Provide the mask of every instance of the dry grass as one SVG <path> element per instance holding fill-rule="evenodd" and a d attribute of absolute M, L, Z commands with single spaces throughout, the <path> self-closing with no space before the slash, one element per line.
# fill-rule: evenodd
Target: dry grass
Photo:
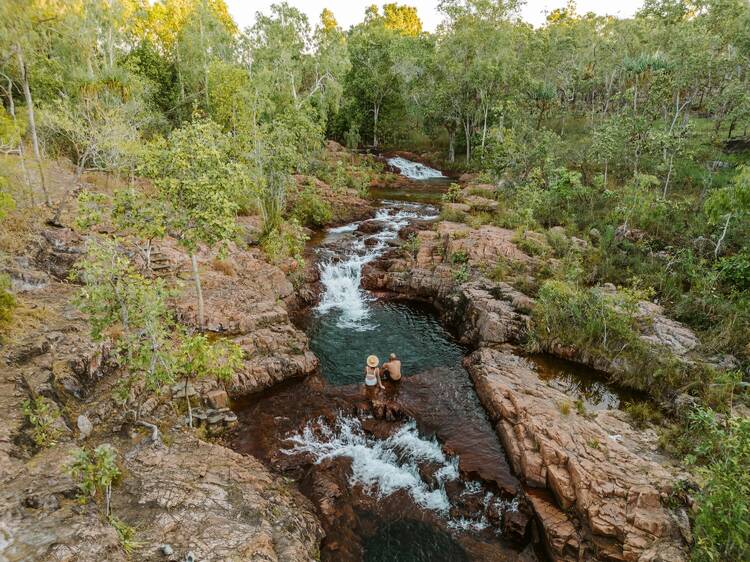
<path fill-rule="evenodd" d="M 236 276 L 236 271 L 234 265 L 232 261 L 227 259 L 223 260 L 218 258 L 214 258 L 211 263 L 213 269 L 222 273 L 228 276 L 232 277 Z"/>

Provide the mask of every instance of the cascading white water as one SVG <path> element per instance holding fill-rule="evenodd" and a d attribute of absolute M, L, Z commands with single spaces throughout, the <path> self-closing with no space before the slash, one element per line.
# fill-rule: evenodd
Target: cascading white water
<path fill-rule="evenodd" d="M 446 455 L 436 439 L 428 439 L 420 435 L 414 421 L 410 421 L 401 426 L 394 434 L 384 439 L 377 439 L 366 434 L 357 418 L 339 414 L 333 427 L 322 418 L 308 423 L 302 431 L 291 436 L 287 440 L 292 446 L 281 451 L 287 455 L 309 454 L 317 465 L 327 459 L 346 457 L 351 460 L 350 486 L 361 486 L 368 493 L 380 499 L 400 490 L 406 491 L 417 505 L 439 513 L 447 519 L 450 527 L 455 529 L 480 531 L 491 526 L 487 514 L 492 511 L 499 515 L 506 511 L 515 511 L 518 507 L 518 500 L 505 500 L 483 489 L 480 483 L 473 481 L 466 482 L 461 496 L 484 494 L 482 501 L 484 509 L 471 518 L 450 518 L 451 501 L 445 489 L 446 482 L 459 480 L 459 457 Z M 419 470 L 419 464 L 439 465 L 431 483 L 425 480 Z"/>
<path fill-rule="evenodd" d="M 411 179 L 418 180 L 423 180 L 441 178 L 446 178 L 440 171 L 420 163 L 411 161 L 398 156 L 387 159 L 388 164 L 399 169 L 401 174 Z"/>
<path fill-rule="evenodd" d="M 384 202 L 384 207 L 378 210 L 373 220 L 383 224 L 383 229 L 376 233 L 365 237 L 356 236 L 354 232 L 361 222 L 352 223 L 341 227 L 329 229 L 327 238 L 323 245 L 334 243 L 334 254 L 320 263 L 320 278 L 324 291 L 316 310 L 321 314 L 339 310 L 340 316 L 337 321 L 340 326 L 358 330 L 369 330 L 374 328 L 365 322 L 369 314 L 368 303 L 371 299 L 360 286 L 362 269 L 364 265 L 380 256 L 387 247 L 387 242 L 396 238 L 400 229 L 407 225 L 409 221 L 414 219 L 431 220 L 437 218 L 437 210 L 432 206 L 407 203 Z M 366 238 L 376 242 L 369 246 L 365 243 Z"/>

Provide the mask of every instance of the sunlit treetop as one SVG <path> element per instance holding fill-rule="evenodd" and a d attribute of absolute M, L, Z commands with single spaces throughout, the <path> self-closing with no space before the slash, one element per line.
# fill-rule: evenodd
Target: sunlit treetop
<path fill-rule="evenodd" d="M 365 23 L 380 23 L 386 28 L 400 33 L 406 36 L 418 36 L 422 31 L 422 23 L 418 16 L 416 8 L 408 5 L 401 5 L 394 3 L 384 4 L 382 16 L 376 5 L 370 5 L 365 12 Z"/>

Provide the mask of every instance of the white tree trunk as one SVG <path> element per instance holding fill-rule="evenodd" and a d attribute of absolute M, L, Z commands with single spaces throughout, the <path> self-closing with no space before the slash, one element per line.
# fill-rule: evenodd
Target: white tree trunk
<path fill-rule="evenodd" d="M 198 321 L 199 329 L 203 330 L 204 324 L 204 303 L 201 283 L 197 260 L 195 254 L 191 252 L 190 256 L 193 276 L 196 290 L 198 305 Z"/>
<path fill-rule="evenodd" d="M 27 107 L 29 127 L 31 133 L 34 158 L 37 165 L 40 178 L 41 185 L 45 200 L 45 204 L 49 207 L 51 206 L 50 198 L 47 190 L 44 172 L 39 146 L 35 117 L 33 97 L 30 88 L 26 63 L 23 56 L 23 52 L 21 46 L 17 42 L 16 47 L 17 58 L 21 76 L 22 88 Z"/>

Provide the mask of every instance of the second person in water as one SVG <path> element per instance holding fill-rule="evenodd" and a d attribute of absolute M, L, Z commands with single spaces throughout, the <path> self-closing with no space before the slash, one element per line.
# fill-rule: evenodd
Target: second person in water
<path fill-rule="evenodd" d="M 391 353 L 388 361 L 383 364 L 382 371 L 379 367 L 379 360 L 377 356 L 373 355 L 368 356 L 365 368 L 365 387 L 373 387 L 377 386 L 382 389 L 386 388 L 382 385 L 382 380 L 387 379 L 394 381 L 400 381 L 401 377 L 401 362 L 397 357 L 395 353 Z"/>

